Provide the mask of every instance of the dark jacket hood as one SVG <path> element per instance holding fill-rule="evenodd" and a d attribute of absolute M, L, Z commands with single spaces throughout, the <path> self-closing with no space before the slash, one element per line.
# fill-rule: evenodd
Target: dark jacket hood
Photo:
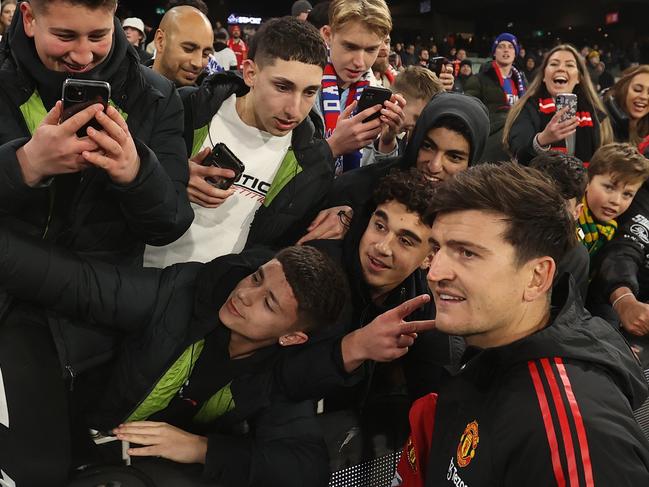
<path fill-rule="evenodd" d="M 440 118 L 448 116 L 460 119 L 467 127 L 471 137 L 469 166 L 479 160 L 484 150 L 489 133 L 490 127 L 488 111 L 484 104 L 478 99 L 464 94 L 449 92 L 443 92 L 434 96 L 421 113 L 415 126 L 412 137 L 407 146 L 403 161 L 405 167 L 415 166 L 419 149 L 423 142 L 426 135 L 430 129 Z"/>
<path fill-rule="evenodd" d="M 508 345 L 484 350 L 478 353 L 491 362 L 501 364 L 505 369 L 514 364 L 542 358 L 560 357 L 565 360 L 572 360 L 592 364 L 606 371 L 627 398 L 634 410 L 641 406 L 648 394 L 647 383 L 639 362 L 636 358 L 622 335 L 603 319 L 591 316 L 581 305 L 580 299 L 575 296 L 576 288 L 572 277 L 565 273 L 553 290 L 552 311 L 551 324 L 540 331 Z M 468 349 L 468 354 L 475 353 L 475 349 Z"/>
<path fill-rule="evenodd" d="M 85 73 L 75 74 L 51 71 L 45 67 L 39 57 L 35 47 L 34 40 L 25 34 L 21 13 L 18 9 L 7 33 L 0 58 L 0 64 L 12 60 L 20 71 L 34 82 L 46 108 L 50 110 L 61 95 L 62 84 L 66 78 L 73 78 L 112 81 L 117 74 L 124 71 L 123 64 L 129 62 L 126 58 L 127 54 L 139 60 L 139 56 L 135 50 L 128 42 L 118 19 L 114 17 L 114 27 L 113 40 L 110 52 L 103 62 L 91 70 Z"/>

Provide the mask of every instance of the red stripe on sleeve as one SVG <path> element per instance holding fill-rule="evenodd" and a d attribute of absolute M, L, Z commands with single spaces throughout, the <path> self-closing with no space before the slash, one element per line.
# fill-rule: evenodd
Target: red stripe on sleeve
<path fill-rule="evenodd" d="M 553 402 L 557 413 L 561 429 L 566 456 L 571 487 L 578 487 L 579 480 L 572 436 L 565 406 L 560 391 L 558 383 L 554 375 L 550 361 L 546 358 L 540 360 L 549 385 Z"/>
<path fill-rule="evenodd" d="M 554 474 L 558 487 L 565 487 L 566 483 L 558 452 L 558 445 L 550 411 L 546 395 L 539 374 L 536 364 L 532 361 L 529 361 L 528 366 L 541 411 L 550 450 Z"/>
<path fill-rule="evenodd" d="M 592 465 L 589 453 L 589 448 L 585 429 L 579 406 L 574 395 L 570 381 L 561 358 L 554 358 L 570 405 L 571 410 L 576 426 L 579 444 L 586 482 L 586 487 L 593 487 L 594 483 L 592 469 Z"/>

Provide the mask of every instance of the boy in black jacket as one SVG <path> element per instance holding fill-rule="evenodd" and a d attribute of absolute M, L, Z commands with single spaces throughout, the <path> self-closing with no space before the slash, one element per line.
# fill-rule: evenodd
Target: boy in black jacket
<path fill-rule="evenodd" d="M 208 264 L 188 263 L 164 269 L 131 269 L 82 260 L 70 253 L 50 252 L 43 245 L 3 232 L 0 244 L 0 273 L 2 284 L 17 297 L 46 306 L 66 315 L 78 317 L 96 326 L 129 334 L 108 381 L 89 411 L 88 425 L 102 431 L 114 430 L 118 438 L 144 446 L 129 449 L 131 456 L 158 456 L 178 462 L 203 464 L 203 477 L 227 486 L 326 485 L 328 474 L 327 454 L 309 402 L 293 403 L 273 387 L 268 374 L 285 347 L 299 345 L 308 339 L 307 334 L 334 322 L 345 302 L 347 285 L 339 267 L 313 247 L 290 247 L 276 254 L 260 249 L 239 255 L 224 256 Z M 44 463 L 34 470 L 26 461 L 13 463 L 2 457 L 2 469 L 19 485 L 44 485 L 52 479 Z M 10 396 L 6 408 L 0 407 L 0 443 L 4 443 L 9 429 L 32 420 Z M 39 441 L 48 444 L 48 431 L 44 431 Z M 65 416 L 58 421 L 67 424 Z"/>

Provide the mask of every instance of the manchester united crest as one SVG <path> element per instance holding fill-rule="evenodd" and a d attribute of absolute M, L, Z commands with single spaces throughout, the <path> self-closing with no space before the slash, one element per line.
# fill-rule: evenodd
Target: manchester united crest
<path fill-rule="evenodd" d="M 473 421 L 467 425 L 461 437 L 457 450 L 457 462 L 459 467 L 467 467 L 475 455 L 479 440 L 479 430 L 477 421 Z"/>

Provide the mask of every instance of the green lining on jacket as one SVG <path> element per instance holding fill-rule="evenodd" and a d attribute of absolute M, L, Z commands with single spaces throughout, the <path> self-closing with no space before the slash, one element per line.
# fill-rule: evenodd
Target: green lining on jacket
<path fill-rule="evenodd" d="M 279 169 L 265 197 L 264 206 L 268 207 L 283 188 L 296 176 L 303 170 L 298 161 L 293 150 L 289 149 L 281 164 Z"/>
<path fill-rule="evenodd" d="M 222 388 L 207 401 L 202 406 L 198 413 L 194 416 L 193 421 L 197 423 L 204 424 L 208 423 L 227 413 L 235 407 L 231 389 L 231 382 Z"/>
<path fill-rule="evenodd" d="M 27 101 L 19 107 L 30 134 L 34 133 L 36 129 L 42 122 L 48 113 L 38 92 L 35 90 Z M 128 114 L 115 105 L 113 101 L 109 99 L 109 104 L 118 110 L 120 114 L 125 121 L 128 119 Z"/>
<path fill-rule="evenodd" d="M 194 156 L 200 151 L 203 144 L 208 135 L 209 124 L 194 130 L 193 142 L 191 155 L 190 157 Z"/>
<path fill-rule="evenodd" d="M 195 364 L 199 357 L 204 347 L 204 340 L 200 340 L 186 349 L 183 353 L 163 375 L 149 394 L 138 406 L 132 414 L 128 417 L 127 422 L 146 420 L 149 416 L 166 408 L 191 374 Z"/>

